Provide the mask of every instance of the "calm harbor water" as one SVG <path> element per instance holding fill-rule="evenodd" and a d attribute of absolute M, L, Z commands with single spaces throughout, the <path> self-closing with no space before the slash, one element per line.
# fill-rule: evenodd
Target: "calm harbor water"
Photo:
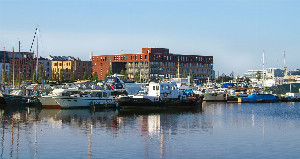
<path fill-rule="evenodd" d="M 281 103 L 247 104 L 204 103 L 202 107 L 183 109 L 179 108 L 159 109 L 132 109 L 110 110 L 67 110 L 23 108 L 0 109 L 1 130 L 1 158 L 231 158 L 298 158 L 300 154 L 300 103 Z"/>

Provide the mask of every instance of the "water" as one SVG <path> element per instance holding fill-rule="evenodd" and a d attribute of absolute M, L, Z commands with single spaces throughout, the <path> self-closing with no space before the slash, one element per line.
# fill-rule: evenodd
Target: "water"
<path fill-rule="evenodd" d="M 204 103 L 202 107 L 183 109 L 155 109 L 139 110 L 135 109 L 117 110 L 100 110 L 96 111 L 84 110 L 64 110 L 25 108 L 1 109 L 0 121 L 1 141 L 0 158 L 7 158 L 128 158 L 226 158 L 298 158 L 300 154 L 298 150 L 300 146 L 300 103 L 282 103 L 246 104 Z"/>

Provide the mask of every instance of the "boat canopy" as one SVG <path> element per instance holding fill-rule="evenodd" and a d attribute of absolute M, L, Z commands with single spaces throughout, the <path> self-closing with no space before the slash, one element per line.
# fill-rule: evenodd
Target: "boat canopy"
<path fill-rule="evenodd" d="M 236 84 L 233 83 L 224 83 L 221 87 L 221 88 L 225 88 L 232 87 Z"/>

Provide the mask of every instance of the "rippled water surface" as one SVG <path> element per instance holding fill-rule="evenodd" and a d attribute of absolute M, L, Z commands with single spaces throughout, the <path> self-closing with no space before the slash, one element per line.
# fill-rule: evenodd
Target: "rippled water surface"
<path fill-rule="evenodd" d="M 95 111 L 87 110 L 68 110 L 25 108 L 6 108 L 0 110 L 1 130 L 1 158 L 124 158 L 228 158 L 300 158 L 300 103 L 236 104 L 214 103 L 203 103 L 203 106 L 191 108 L 141 109 L 99 110 Z"/>

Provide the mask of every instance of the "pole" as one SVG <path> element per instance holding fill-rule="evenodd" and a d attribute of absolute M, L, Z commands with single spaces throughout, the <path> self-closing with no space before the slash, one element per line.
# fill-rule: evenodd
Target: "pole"
<path fill-rule="evenodd" d="M 178 57 L 178 78 L 180 78 L 180 72 L 179 65 L 180 67 L 179 60 L 179 55 Z"/>
<path fill-rule="evenodd" d="M 15 74 L 14 67 L 15 69 L 14 63 L 15 65 L 14 58 L 14 45 L 13 48 L 12 58 L 13 68 L 13 90 L 14 88 L 14 72 Z"/>
<path fill-rule="evenodd" d="M 4 58 L 4 63 L 2 58 L 2 83 L 4 83 L 4 79 L 5 65 L 5 48 L 4 46 L 4 50 L 3 54 Z"/>
<path fill-rule="evenodd" d="M 263 62 L 263 82 L 262 86 L 264 87 L 264 82 L 265 78 L 264 71 L 264 49 L 263 52 L 263 56 L 262 54 L 263 58 L 262 56 Z"/>
<path fill-rule="evenodd" d="M 37 31 L 37 56 L 36 59 L 37 57 L 36 70 L 36 80 L 38 80 L 38 28 L 36 29 Z"/>
<path fill-rule="evenodd" d="M 21 73 L 20 66 L 20 59 L 21 61 L 20 54 L 20 40 L 19 43 L 19 64 L 18 73 L 19 85 L 19 89 L 21 84 L 20 71 Z"/>

